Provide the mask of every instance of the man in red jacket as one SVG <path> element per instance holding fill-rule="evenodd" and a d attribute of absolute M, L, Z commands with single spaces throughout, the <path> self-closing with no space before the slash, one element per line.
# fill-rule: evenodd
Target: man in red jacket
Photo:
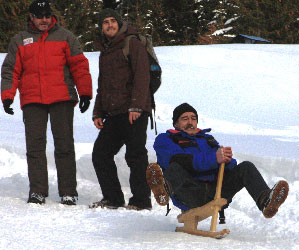
<path fill-rule="evenodd" d="M 99 23 L 101 30 L 101 34 L 99 44 L 100 51 L 98 89 L 93 114 L 93 118 L 94 124 L 100 131 L 94 145 L 92 157 L 94 167 L 102 192 L 103 196 L 102 200 L 91 205 L 91 207 L 103 207 L 114 208 L 123 207 L 125 203 L 124 197 L 117 174 L 117 169 L 114 158 L 122 146 L 126 144 L 126 150 L 125 159 L 130 170 L 130 184 L 132 196 L 129 200 L 127 208 L 139 210 L 152 208 L 150 190 L 146 182 L 145 173 L 148 162 L 147 150 L 145 146 L 147 134 L 148 117 L 151 110 L 151 100 L 149 88 L 150 77 L 149 72 L 149 63 L 146 49 L 136 37 L 132 37 L 129 41 L 129 61 L 125 58 L 123 50 L 127 37 L 138 34 L 135 29 L 122 20 L 118 13 L 111 9 L 104 9 L 100 14 Z"/>
<path fill-rule="evenodd" d="M 76 169 L 73 133 L 73 125 L 74 107 L 78 101 L 78 92 L 80 96 L 80 102 L 79 107 L 82 113 L 88 109 L 92 95 L 92 84 L 88 61 L 81 49 L 78 39 L 69 31 L 59 26 L 56 18 L 52 13 L 49 2 L 45 0 L 35 0 L 29 7 L 29 15 L 30 19 L 26 30 L 15 35 L 10 42 L 7 55 L 2 65 L 1 82 L 1 96 L 5 112 L 14 115 L 11 105 L 18 88 L 20 95 L 20 100 L 25 129 L 28 170 L 30 186 L 28 203 L 34 203 L 43 204 L 48 194 L 48 177 L 46 153 L 46 137 L 47 125 L 49 116 L 54 140 L 55 152 L 55 161 L 57 170 L 59 194 L 62 198 L 60 203 L 68 205 L 76 205 L 77 194 Z"/>

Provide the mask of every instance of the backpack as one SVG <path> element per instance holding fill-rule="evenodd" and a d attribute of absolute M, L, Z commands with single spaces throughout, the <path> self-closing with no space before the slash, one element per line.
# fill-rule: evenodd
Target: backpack
<path fill-rule="evenodd" d="M 150 35 L 145 35 L 140 34 L 136 35 L 130 35 L 125 38 L 125 44 L 122 50 L 125 57 L 128 62 L 129 62 L 129 43 L 131 38 L 134 37 L 141 41 L 141 42 L 144 46 L 146 48 L 149 62 L 150 82 L 149 86 L 151 98 L 151 105 L 154 112 L 155 114 L 155 104 L 154 95 L 161 85 L 161 80 L 162 70 L 160 66 L 159 62 L 154 50 L 152 43 L 152 39 Z M 150 115 L 151 121 L 151 127 L 153 130 L 153 119 L 152 115 Z M 155 124 L 155 131 L 157 135 L 156 123 Z"/>

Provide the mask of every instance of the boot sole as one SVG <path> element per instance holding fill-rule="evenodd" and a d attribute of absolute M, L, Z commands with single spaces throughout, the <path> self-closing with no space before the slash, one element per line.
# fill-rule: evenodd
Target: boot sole
<path fill-rule="evenodd" d="M 124 207 L 126 208 L 125 209 L 129 210 L 133 210 L 137 211 L 146 210 L 150 211 L 152 209 L 150 207 L 146 208 L 142 208 L 132 205 L 128 205 Z"/>
<path fill-rule="evenodd" d="M 169 202 L 169 196 L 164 186 L 164 182 L 163 173 L 160 167 L 157 163 L 150 163 L 146 170 L 146 179 L 149 186 L 153 193 L 156 200 L 159 205 L 164 206 L 168 204 Z"/>
<path fill-rule="evenodd" d="M 76 203 L 68 201 L 69 202 L 61 202 L 62 205 L 74 206 L 77 205 Z"/>
<path fill-rule="evenodd" d="M 44 205 L 45 203 L 45 201 L 41 201 L 37 200 L 39 201 L 35 200 L 28 200 L 27 203 L 32 204 Z"/>
<path fill-rule="evenodd" d="M 282 203 L 283 204 L 286 199 L 288 195 L 289 190 L 289 186 L 287 182 L 285 181 L 279 181 L 273 191 L 272 196 L 269 203 L 264 210 L 263 213 L 266 218 L 272 218 L 278 211 L 278 210 Z"/>
<path fill-rule="evenodd" d="M 90 205 L 89 204 L 89 208 L 103 208 L 112 209 L 114 210 L 119 208 L 124 207 L 124 205 L 116 206 L 104 204 L 100 202 L 96 202 L 94 203 Z"/>

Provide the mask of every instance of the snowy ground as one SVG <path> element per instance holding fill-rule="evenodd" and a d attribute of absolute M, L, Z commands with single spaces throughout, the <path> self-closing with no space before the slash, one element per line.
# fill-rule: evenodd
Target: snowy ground
<path fill-rule="evenodd" d="M 48 157 L 50 194 L 44 206 L 27 204 L 28 192 L 28 184 L 23 121 L 17 96 L 13 105 L 15 116 L 8 116 L 0 107 L 0 222 L 0 249 L 177 249 L 202 249 L 281 250 L 299 250 L 299 117 L 299 92 L 298 87 L 299 45 L 240 45 L 227 45 L 160 47 L 156 48 L 163 70 L 163 83 L 156 96 L 157 109 L 156 116 L 158 132 L 163 132 L 170 127 L 173 108 L 183 102 L 188 102 L 199 111 L 199 128 L 213 128 L 212 134 L 224 145 L 231 145 L 234 151 L 234 156 L 238 161 L 249 160 L 255 163 L 270 186 L 280 179 L 286 179 L 290 185 L 290 195 L 274 219 L 265 219 L 244 189 L 240 192 L 226 211 L 227 223 L 224 227 L 218 225 L 217 230 L 228 228 L 232 233 L 222 241 L 173 232 L 179 224 L 176 218 L 180 211 L 173 206 L 169 215 L 165 217 L 166 209 L 157 205 L 153 198 L 153 210 L 139 212 L 120 209 L 114 211 L 88 208 L 88 204 L 101 199 L 101 191 L 96 179 L 91 160 L 91 154 L 93 143 L 98 133 L 91 121 L 91 114 L 94 98 L 89 110 L 82 115 L 76 107 L 74 128 L 75 132 L 79 201 L 76 207 L 60 206 L 57 191 L 57 180 L 53 152 L 53 139 L 48 130 Z M 116 158 L 121 182 L 127 201 L 131 194 L 128 185 L 128 170 L 124 160 L 124 147 Z M 86 53 L 90 63 L 95 93 L 98 71 L 98 53 Z M 154 132 L 149 129 L 147 146 L 151 163 L 156 159 L 152 146 L 155 136 Z M 208 219 L 199 224 L 200 229 L 209 230 L 210 220 Z M 0 54 L 0 66 L 6 55 Z"/>

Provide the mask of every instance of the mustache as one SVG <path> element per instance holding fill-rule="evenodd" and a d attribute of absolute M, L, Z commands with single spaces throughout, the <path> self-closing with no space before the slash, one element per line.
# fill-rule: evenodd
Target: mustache
<path fill-rule="evenodd" d="M 188 128 L 195 129 L 195 128 L 193 125 L 189 124 L 187 125 L 186 125 L 184 129 L 190 129 Z"/>

